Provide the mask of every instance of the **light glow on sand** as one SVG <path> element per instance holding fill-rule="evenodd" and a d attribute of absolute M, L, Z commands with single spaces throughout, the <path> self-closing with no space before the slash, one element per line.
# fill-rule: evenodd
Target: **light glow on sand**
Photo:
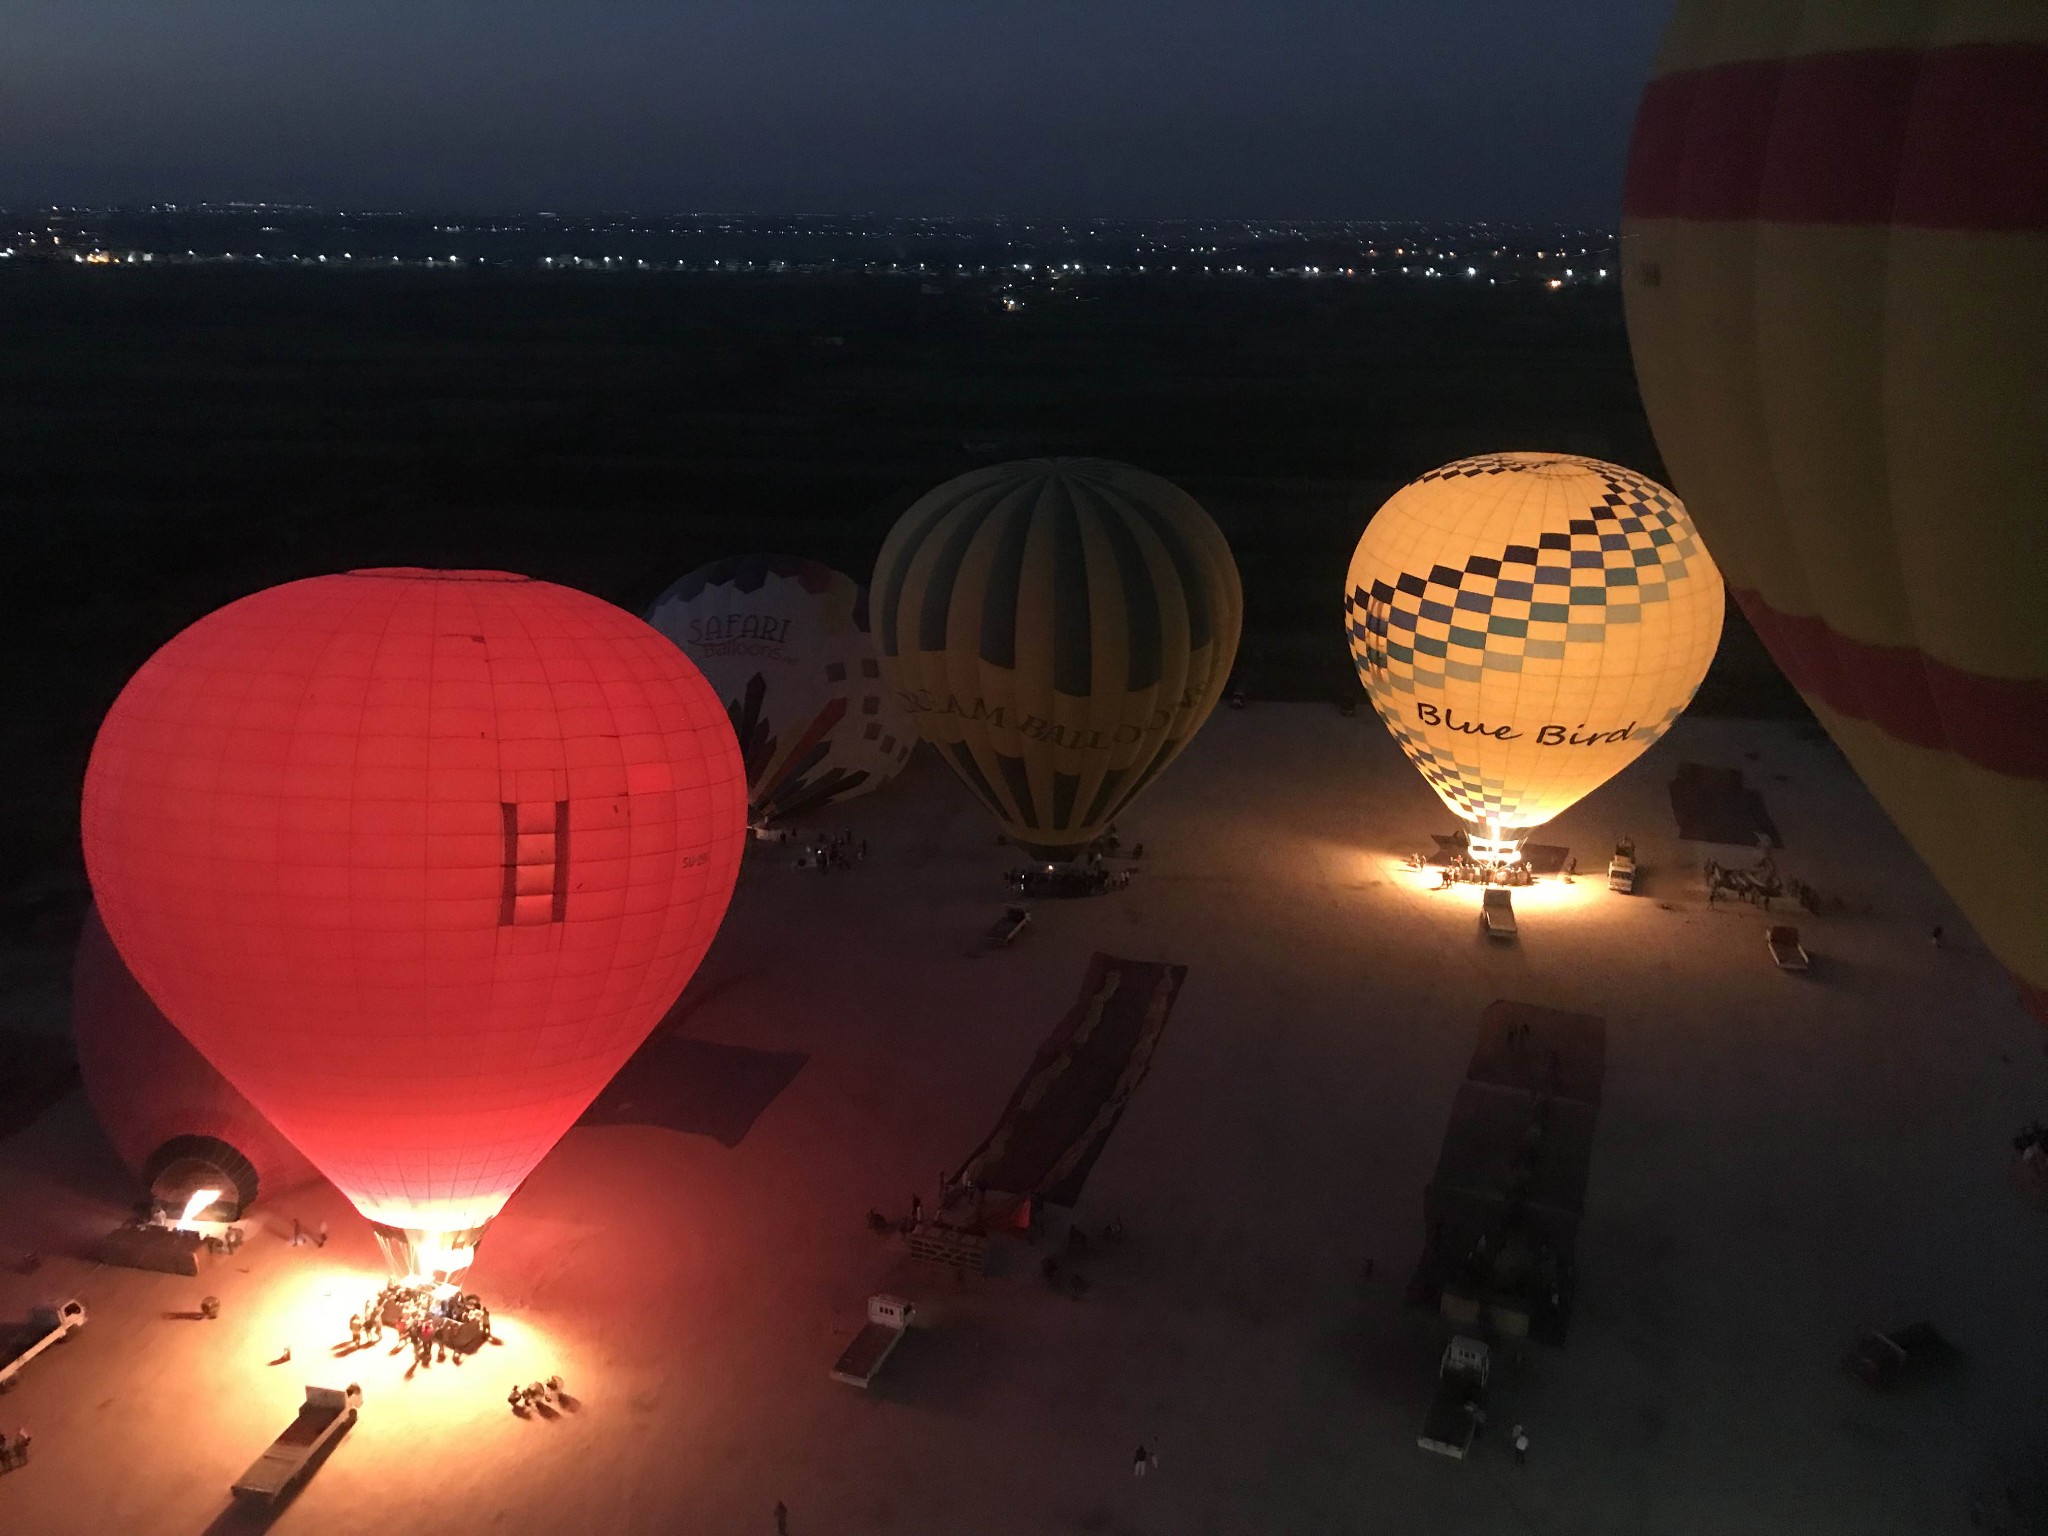
<path fill-rule="evenodd" d="M 1578 876 L 1545 876 L 1529 884 L 1509 887 L 1515 911 L 1559 911 L 1586 908 L 1606 893 L 1602 878 L 1582 874 Z M 1441 897 L 1468 910 L 1476 919 L 1484 891 L 1492 887 L 1470 882 L 1455 882 L 1448 890 L 1441 888 L 1439 870 L 1429 865 L 1417 870 L 1402 859 L 1390 859 L 1385 866 L 1391 881 L 1423 894 Z M 1616 901 L 1631 899 L 1615 894 Z"/>

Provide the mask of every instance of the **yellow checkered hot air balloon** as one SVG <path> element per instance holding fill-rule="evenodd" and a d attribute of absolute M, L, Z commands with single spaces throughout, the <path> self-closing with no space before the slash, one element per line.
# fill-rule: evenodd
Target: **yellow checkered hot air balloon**
<path fill-rule="evenodd" d="M 1662 453 L 1746 615 L 1852 763 L 2048 1022 L 2048 938 L 2036 876 L 2048 854 L 2048 152 L 2048 4 L 1944 0 L 1802 3 L 1798 0 L 1691 0 L 1680 5 L 1639 111 L 1624 194 L 1624 290 L 1641 388 Z"/>
<path fill-rule="evenodd" d="M 1236 655 L 1243 605 L 1237 570 L 1222 532 L 1190 495 L 1156 475 L 1113 461 L 1075 458 L 1023 461 L 977 470 L 940 485 L 908 508 L 884 542 L 871 587 L 874 633 L 884 676 L 932 744 L 1019 846 L 1049 860 L 1075 857 L 1180 752 L 1214 707 Z"/>
<path fill-rule="evenodd" d="M 1447 807 L 1484 830 L 1473 849 L 1481 858 L 1511 858 L 1514 833 L 1554 817 L 1628 764 L 1664 733 L 1691 700 L 1716 650 L 1724 613 L 1723 582 L 1675 495 L 1639 474 L 1599 460 L 1545 453 L 1504 453 L 1464 459 L 1423 475 L 1396 493 L 1374 516 L 1354 552 L 1346 588 L 1346 625 L 1355 664 L 1378 714 Z"/>

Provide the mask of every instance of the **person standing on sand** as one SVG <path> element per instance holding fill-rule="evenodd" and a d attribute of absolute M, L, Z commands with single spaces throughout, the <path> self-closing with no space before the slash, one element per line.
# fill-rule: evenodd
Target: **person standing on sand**
<path fill-rule="evenodd" d="M 774 1508 L 774 1515 L 777 1536 L 788 1536 L 788 1511 L 786 1506 L 782 1501 L 778 1500 Z"/>
<path fill-rule="evenodd" d="M 1529 1440 L 1524 1426 L 1516 1424 L 1512 1433 L 1512 1440 L 1516 1465 L 1526 1465 Z"/>

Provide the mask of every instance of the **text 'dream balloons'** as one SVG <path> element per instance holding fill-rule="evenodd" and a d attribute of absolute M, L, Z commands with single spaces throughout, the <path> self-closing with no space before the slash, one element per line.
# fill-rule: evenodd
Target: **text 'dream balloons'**
<path fill-rule="evenodd" d="M 2048 940 L 2036 875 L 2048 853 L 2048 255 L 2048 6 L 1883 0 L 1851 6 L 1791 0 L 1687 0 L 1677 10 L 1637 116 L 1624 193 L 1624 295 L 1641 392 L 1664 459 L 1751 623 L 1861 776 L 2048 1022 Z"/>
<path fill-rule="evenodd" d="M 1345 620 L 1354 661 L 1378 715 L 1445 804 L 1462 818 L 1506 830 L 1540 826 L 1622 769 L 1669 729 L 1695 693 L 1717 648 L 1724 612 L 1723 584 L 1676 496 L 1641 475 L 1594 459 L 1542 453 L 1506 453 L 1465 459 L 1423 475 L 1400 490 L 1374 515 L 1354 553 L 1347 582 Z"/>
<path fill-rule="evenodd" d="M 866 591 L 849 578 L 815 561 L 756 554 L 714 562 L 680 579 L 656 599 L 647 621 L 682 648 L 721 697 L 738 737 L 748 776 L 750 805 L 757 817 L 784 819 L 807 814 L 835 800 L 870 791 L 900 771 L 917 739 L 909 717 L 882 680 L 870 637 Z"/>
<path fill-rule="evenodd" d="M 744 776 L 718 699 L 676 647 L 639 620 L 585 593 L 501 573 L 386 570 L 313 578 L 262 591 L 200 619 L 151 656 L 119 695 L 98 732 L 86 774 L 82 823 L 88 872 L 107 929 L 137 979 L 172 1021 L 373 1222 L 423 1249 L 462 1249 L 490 1219 L 666 1011 L 703 956 L 729 901 L 745 834 Z"/>
<path fill-rule="evenodd" d="M 1222 532 L 1194 500 L 1170 482 L 1129 465 L 1094 459 L 1045 459 L 998 465 L 961 476 L 927 493 L 903 514 L 883 545 L 872 586 L 876 638 L 884 674 L 929 740 L 1018 845 L 1045 858 L 1069 858 L 1082 850 L 1185 746 L 1215 705 L 1235 657 L 1243 609 L 1237 570 Z"/>

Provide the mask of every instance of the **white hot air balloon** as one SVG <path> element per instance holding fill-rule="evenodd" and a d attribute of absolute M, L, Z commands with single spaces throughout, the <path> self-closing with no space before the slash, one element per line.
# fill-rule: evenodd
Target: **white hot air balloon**
<path fill-rule="evenodd" d="M 833 801 L 872 790 L 900 771 L 917 739 L 917 729 L 882 680 L 869 635 L 866 592 L 850 578 L 815 561 L 756 554 L 714 562 L 676 581 L 652 604 L 646 620 L 684 651 L 720 695 L 737 734 L 748 772 L 750 814 L 768 822 L 807 814 Z"/>
<path fill-rule="evenodd" d="M 1431 471 L 1401 489 L 1376 513 L 1354 552 L 1346 588 L 1346 626 L 1355 663 L 1378 715 L 1447 807 L 1481 829 L 1471 848 L 1480 859 L 1511 860 L 1521 831 L 1549 820 L 1628 765 L 1667 730 L 1690 702 L 1716 650 L 1724 614 L 1723 582 L 1677 497 L 1644 476 L 1598 460 L 1545 453 L 1506 453 L 1470 458 Z"/>

